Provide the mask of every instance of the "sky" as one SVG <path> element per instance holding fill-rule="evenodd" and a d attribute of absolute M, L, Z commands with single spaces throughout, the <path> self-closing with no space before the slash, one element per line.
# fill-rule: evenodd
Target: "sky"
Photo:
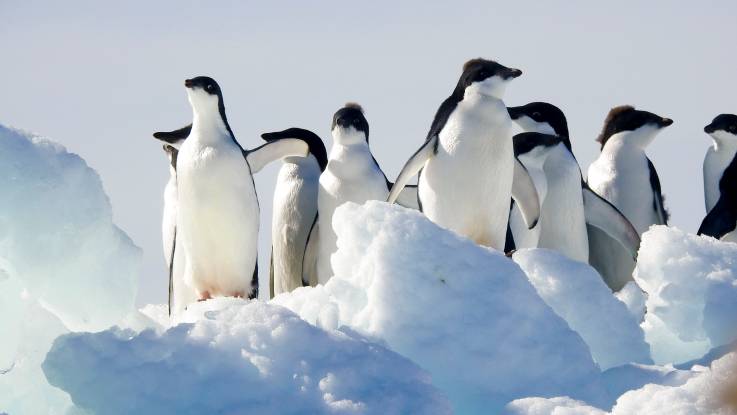
<path fill-rule="evenodd" d="M 0 76 L 0 123 L 48 136 L 84 158 L 100 175 L 113 206 L 114 221 L 144 250 L 138 304 L 166 302 L 168 284 L 161 244 L 162 193 L 169 174 L 165 153 L 151 135 L 153 131 L 177 129 L 192 120 L 182 80 L 199 75 L 213 76 L 223 90 L 228 119 L 239 142 L 247 149 L 260 145 L 259 133 L 297 126 L 314 130 L 331 147 L 330 124 L 333 113 L 349 100 L 362 104 L 370 125 L 372 151 L 391 181 L 423 140 L 438 105 L 452 92 L 465 60 L 481 56 L 524 71 L 507 89 L 505 101 L 510 106 L 545 100 L 559 106 L 567 115 L 573 148 L 584 173 L 600 150 L 595 141 L 609 108 L 626 103 L 674 119 L 674 125 L 663 131 L 647 150 L 659 173 L 674 226 L 695 233 L 704 215 L 702 162 L 711 140 L 702 130 L 718 113 L 737 113 L 737 54 L 733 48 L 737 35 L 737 1 L 672 2 L 668 1 L 548 1 L 360 2 L 330 1 L 310 2 L 160 1 L 96 2 L 78 1 L 50 2 L 0 0 Z M 279 162 L 255 176 L 261 206 L 260 261 L 262 293 L 267 293 L 271 203 Z"/>

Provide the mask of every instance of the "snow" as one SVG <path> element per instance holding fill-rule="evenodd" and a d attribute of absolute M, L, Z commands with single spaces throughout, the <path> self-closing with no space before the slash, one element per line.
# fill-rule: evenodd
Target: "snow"
<path fill-rule="evenodd" d="M 434 383 L 448 394 L 458 414 L 499 411 L 510 399 L 529 395 L 552 396 L 567 394 L 589 401 L 602 401 L 605 394 L 598 382 L 599 370 L 591 358 L 585 343 L 539 296 L 520 268 L 512 261 L 496 251 L 482 247 L 434 224 L 418 212 L 372 200 L 362 206 L 347 202 L 336 211 L 332 222 L 338 236 L 338 252 L 331 258 L 335 276 L 323 286 L 302 288 L 276 297 L 273 302 L 289 307 L 305 319 L 326 328 L 348 327 L 370 338 L 384 342 L 393 350 L 411 359 L 430 372 Z"/>
<path fill-rule="evenodd" d="M 54 337 L 71 330 L 100 330 L 116 323 L 133 310 L 141 252 L 120 229 L 112 223 L 112 210 L 98 175 L 78 156 L 67 152 L 62 146 L 46 139 L 0 125 L 0 257 L 0 326 L 2 333 L 0 358 L 0 410 L 9 413 L 39 413 L 62 414 L 71 408 L 69 397 L 63 392 L 48 385 L 39 367 Z"/>
<path fill-rule="evenodd" d="M 731 353 L 713 362 L 711 368 L 700 368 L 700 371 L 693 373 L 685 382 L 672 385 L 647 384 L 638 389 L 627 392 L 620 397 L 610 412 L 604 412 L 598 409 L 565 397 L 558 397 L 553 399 L 537 398 L 521 399 L 510 403 L 505 409 L 505 413 L 518 415 L 549 414 L 580 414 L 599 415 L 609 413 L 616 415 L 644 414 L 653 415 L 669 415 L 676 414 L 702 415 L 735 414 L 734 399 L 737 394 L 737 385 L 735 375 L 737 371 L 737 353 Z M 731 398 L 731 408 L 725 404 L 726 398 Z"/>
<path fill-rule="evenodd" d="M 646 310 L 646 305 L 647 295 L 634 281 L 630 281 L 619 291 L 615 293 L 615 297 L 626 305 L 627 308 L 639 323 L 643 321 Z"/>
<path fill-rule="evenodd" d="M 631 362 L 644 363 L 652 363 L 649 347 L 644 338 L 644 334 L 639 324 L 623 303 L 613 296 L 611 291 L 593 268 L 586 264 L 572 260 L 561 254 L 551 250 L 541 249 L 524 249 L 513 254 L 514 261 L 518 263 L 545 302 L 575 330 L 586 342 L 594 359 L 603 370 Z"/>
<path fill-rule="evenodd" d="M 639 286 L 649 295 L 646 302 L 647 312 L 643 326 L 647 340 L 651 345 L 654 360 L 658 363 L 678 363 L 700 357 L 713 348 L 729 343 L 737 339 L 737 244 L 718 241 L 712 238 L 692 235 L 675 228 L 656 225 L 643 235 L 639 258 L 634 277 Z"/>
<path fill-rule="evenodd" d="M 309 324 L 285 308 L 255 300 L 215 299 L 189 307 L 188 314 L 197 322 L 181 324 L 161 332 L 156 330 L 133 331 L 114 329 L 98 333 L 81 333 L 62 336 L 56 341 L 43 366 L 45 372 L 51 383 L 69 392 L 77 405 L 94 413 L 117 414 L 151 414 L 166 413 L 189 414 L 220 413 L 297 414 L 305 413 L 364 414 L 450 414 L 451 410 L 447 398 L 431 384 L 429 375 L 407 359 L 350 331 L 324 330 Z"/>

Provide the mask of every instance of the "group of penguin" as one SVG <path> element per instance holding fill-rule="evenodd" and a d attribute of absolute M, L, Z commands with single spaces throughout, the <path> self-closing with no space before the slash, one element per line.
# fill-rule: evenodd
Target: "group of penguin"
<path fill-rule="evenodd" d="M 237 142 L 226 117 L 222 91 L 214 79 L 202 76 L 184 81 L 193 114 L 192 124 L 174 131 L 153 134 L 161 142 L 170 162 L 170 179 L 166 186 L 162 228 L 164 251 L 169 273 L 169 313 L 180 312 L 193 302 L 219 296 L 258 297 L 257 243 L 259 226 L 259 204 L 252 176 L 272 161 L 282 160 L 273 200 L 270 297 L 304 286 L 324 283 L 333 275 L 330 258 L 337 249 L 337 237 L 332 225 L 333 213 L 342 203 L 381 200 L 418 210 L 436 224 L 490 248 L 509 253 L 521 248 L 536 247 L 552 249 L 596 268 L 613 292 L 622 289 L 632 278 L 641 234 L 654 224 L 666 225 L 668 220 L 657 172 L 644 151 L 660 130 L 672 124 L 672 120 L 629 106 L 613 107 L 597 140 L 601 145 L 601 155 L 590 165 L 586 182 L 572 150 L 566 119 L 562 111 L 550 103 L 540 102 L 508 108 L 503 101 L 506 86 L 523 72 L 482 58 L 467 61 L 452 94 L 440 105 L 423 144 L 407 161 L 394 183 L 389 181 L 370 151 L 368 122 L 360 105 L 349 102 L 333 115 L 331 130 L 333 145 L 328 154 L 320 136 L 299 127 L 261 135 L 266 144 L 248 151 Z M 698 233 L 737 243 L 737 115 L 721 114 L 703 129 L 715 140 L 704 161 L 704 183 L 707 214 Z M 525 132 L 512 136 L 513 122 Z M 408 184 L 417 175 L 417 185 Z"/>

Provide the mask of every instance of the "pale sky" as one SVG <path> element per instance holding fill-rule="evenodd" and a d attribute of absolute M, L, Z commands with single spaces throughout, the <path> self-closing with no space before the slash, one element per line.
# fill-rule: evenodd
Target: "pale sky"
<path fill-rule="evenodd" d="M 114 220 L 144 251 L 138 304 L 167 301 L 167 277 L 162 253 L 160 228 L 163 190 L 169 174 L 165 155 L 150 133 L 180 127 L 192 120 L 182 80 L 199 75 L 213 76 L 222 87 L 229 121 L 240 143 L 247 149 L 260 145 L 259 133 L 296 126 L 312 129 L 331 145 L 329 129 L 332 115 L 347 100 L 363 104 L 370 125 L 372 152 L 392 180 L 408 157 L 422 143 L 436 109 L 453 89 L 465 60 L 476 57 L 494 59 L 525 72 L 507 89 L 506 104 L 519 105 L 532 101 L 549 101 L 567 114 L 574 151 L 584 172 L 600 150 L 594 140 L 610 107 L 626 103 L 674 119 L 675 123 L 658 136 L 647 152 L 658 170 L 674 225 L 694 233 L 704 215 L 701 165 L 710 140 L 702 129 L 717 113 L 737 113 L 736 1 L 671 2 L 667 1 L 566 1 L 344 2 L 135 1 L 110 3 L 72 1 L 52 2 L 0 0 L 0 70 L 3 85 L 0 97 L 0 122 L 52 138 L 83 157 L 100 175 L 113 205 Z M 276 163 L 255 176 L 261 205 L 260 262 L 262 293 L 267 291 L 272 189 L 280 163 Z"/>

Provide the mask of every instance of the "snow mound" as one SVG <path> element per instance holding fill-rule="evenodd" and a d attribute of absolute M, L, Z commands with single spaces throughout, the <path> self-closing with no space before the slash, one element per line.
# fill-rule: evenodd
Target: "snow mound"
<path fill-rule="evenodd" d="M 392 349 L 416 362 L 431 373 L 434 383 L 451 398 L 456 413 L 495 413 L 513 398 L 534 395 L 546 396 L 571 395 L 588 402 L 600 401 L 605 393 L 598 383 L 599 371 L 582 339 L 542 300 L 519 267 L 500 253 L 480 246 L 432 223 L 419 212 L 371 200 L 362 206 L 347 202 L 337 210 L 333 218 L 333 225 L 338 236 L 338 250 L 331 259 L 335 275 L 324 287 L 304 288 L 276 297 L 273 301 L 291 308 L 307 320 L 327 328 L 347 326 L 370 338 L 379 339 Z"/>
<path fill-rule="evenodd" d="M 614 415 L 626 415 L 637 414 L 660 415 L 685 414 L 694 415 L 735 414 L 737 409 L 737 353 L 731 353 L 713 362 L 711 368 L 696 367 L 684 382 L 677 381 L 675 385 L 647 384 L 638 389 L 627 392 L 619 398 L 610 413 Z M 506 408 L 506 413 L 519 415 L 548 414 L 583 414 L 598 415 L 608 413 L 564 397 L 550 399 L 538 398 L 527 398 L 511 402 Z"/>
<path fill-rule="evenodd" d="M 294 414 L 316 413 L 355 414 L 450 414 L 451 410 L 448 400 L 430 384 L 430 377 L 413 363 L 399 355 L 349 332 L 324 330 L 309 324 L 285 308 L 261 302 L 226 299 L 210 301 L 190 307 L 189 314 L 197 322 L 180 324 L 165 331 L 145 330 L 139 333 L 128 330 L 113 329 L 95 334 L 83 333 L 65 335 L 56 340 L 42 367 L 51 383 L 67 391 L 79 407 L 99 414 L 213 414 L 217 413 Z"/>
<path fill-rule="evenodd" d="M 55 336 L 71 330 L 99 330 L 114 324 L 133 310 L 141 252 L 120 229 L 112 223 L 112 210 L 98 175 L 78 156 L 67 152 L 62 146 L 45 139 L 0 125 L 0 411 L 11 413 L 64 413 L 71 403 L 65 393 L 48 385 L 39 366 Z"/>
<path fill-rule="evenodd" d="M 515 253 L 513 258 L 526 274 L 538 293 L 553 310 L 566 321 L 571 328 L 580 334 L 588 346 L 595 361 L 604 369 L 632 362 L 641 363 L 652 363 L 649 347 L 644 338 L 644 333 L 625 305 L 615 297 L 596 271 L 588 265 L 571 259 L 552 250 L 540 249 L 524 249 Z"/>
<path fill-rule="evenodd" d="M 646 309 L 646 304 L 647 296 L 637 284 L 633 281 L 629 281 L 621 290 L 615 293 L 615 297 L 626 305 L 630 312 L 638 322 L 643 322 Z"/>
<path fill-rule="evenodd" d="M 663 226 L 655 226 L 643 235 L 639 258 L 634 277 L 639 286 L 649 295 L 646 302 L 647 312 L 643 326 L 647 340 L 651 345 L 654 360 L 659 363 L 678 363 L 700 357 L 713 348 L 729 343 L 737 339 L 737 244 L 718 241 L 712 238 L 698 236 Z"/>

